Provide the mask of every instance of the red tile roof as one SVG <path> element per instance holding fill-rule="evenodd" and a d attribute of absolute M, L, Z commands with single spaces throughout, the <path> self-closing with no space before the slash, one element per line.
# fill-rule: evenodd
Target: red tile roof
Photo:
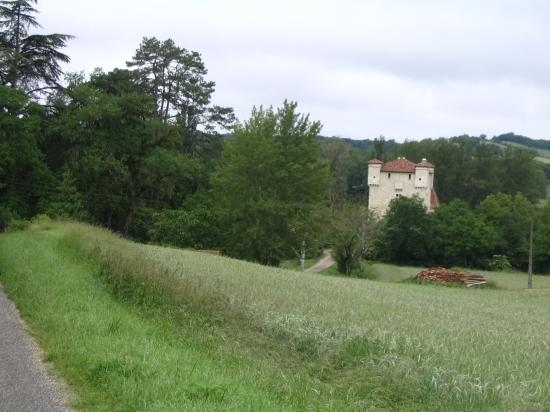
<path fill-rule="evenodd" d="M 436 194 L 435 188 L 432 188 L 431 191 L 430 205 L 430 209 L 434 209 L 438 207 L 440 205 L 437 193 Z"/>
<path fill-rule="evenodd" d="M 421 162 L 416 165 L 416 166 L 421 167 L 431 168 L 435 168 L 435 166 L 427 161 L 426 159 L 423 159 Z"/>
<path fill-rule="evenodd" d="M 383 162 L 377 159 L 373 159 L 369 161 L 368 164 L 383 164 Z"/>
<path fill-rule="evenodd" d="M 412 162 L 404 158 L 398 158 L 398 159 L 388 162 L 383 165 L 381 169 L 382 172 L 395 172 L 410 173 L 414 173 L 416 165 Z"/>

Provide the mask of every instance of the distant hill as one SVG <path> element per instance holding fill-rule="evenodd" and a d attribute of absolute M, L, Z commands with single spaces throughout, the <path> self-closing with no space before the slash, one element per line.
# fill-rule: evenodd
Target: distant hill
<path fill-rule="evenodd" d="M 454 142 L 469 141 L 478 144 L 485 142 L 489 142 L 503 150 L 508 146 L 529 150 L 537 151 L 536 160 L 544 164 L 545 173 L 547 178 L 550 179 L 550 140 L 534 139 L 513 133 L 500 134 L 489 139 L 484 135 L 476 136 L 464 135 L 442 138 Z M 363 152 L 370 153 L 374 150 L 374 145 L 375 139 L 354 139 L 342 137 L 335 137 L 317 136 L 323 142 L 329 142 L 335 139 L 342 140 L 354 148 Z M 406 143 L 398 143 L 393 139 L 385 140 L 384 152 L 390 155 L 390 157 L 398 152 L 399 147 Z"/>
<path fill-rule="evenodd" d="M 341 140 L 347 143 L 353 147 L 357 149 L 368 153 L 374 149 L 374 145 L 375 139 L 354 139 L 342 137 L 334 137 L 318 136 L 319 140 L 328 142 L 335 139 Z M 384 151 L 386 153 L 392 152 L 396 148 L 402 144 L 397 142 L 393 139 L 385 140 Z"/>
<path fill-rule="evenodd" d="M 550 140 L 534 139 L 524 136 L 511 133 L 507 133 L 492 138 L 491 141 L 501 146 L 511 146 L 526 149 L 534 150 L 539 154 L 535 159 L 541 162 L 541 163 L 550 164 Z"/>
<path fill-rule="evenodd" d="M 506 133 L 492 138 L 492 141 L 505 143 L 515 143 L 520 145 L 538 150 L 544 150 L 550 152 L 550 140 L 536 139 L 532 139 L 528 137 L 520 135 L 516 135 L 515 133 Z"/>

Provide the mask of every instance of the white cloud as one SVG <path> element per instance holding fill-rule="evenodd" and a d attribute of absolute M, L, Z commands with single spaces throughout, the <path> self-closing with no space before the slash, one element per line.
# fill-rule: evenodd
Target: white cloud
<path fill-rule="evenodd" d="M 550 38 L 550 4 L 542 0 L 463 0 L 459 2 L 388 0 L 293 1 L 211 0 L 108 1 L 80 2 L 61 0 L 38 1 L 44 31 L 66 32 L 77 36 L 66 51 L 73 58 L 68 70 L 122 67 L 134 52 L 143 36 L 171 37 L 181 46 L 201 52 L 213 80 L 217 82 L 216 103 L 234 106 L 241 120 L 248 116 L 253 105 L 279 105 L 284 98 L 297 99 L 300 108 L 325 125 L 324 134 L 359 138 L 383 135 L 397 139 L 446 136 L 464 133 L 491 135 L 511 131 L 539 138 L 550 138 L 550 55 L 547 51 Z"/>

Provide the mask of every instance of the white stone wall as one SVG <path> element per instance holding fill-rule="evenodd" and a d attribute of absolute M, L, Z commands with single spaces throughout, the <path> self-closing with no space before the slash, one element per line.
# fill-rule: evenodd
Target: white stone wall
<path fill-rule="evenodd" d="M 382 165 L 376 164 L 368 166 L 369 198 L 369 208 L 381 216 L 385 214 L 391 201 L 395 198 L 401 196 L 411 197 L 415 195 L 419 196 L 425 205 L 429 210 L 431 201 L 431 190 L 433 186 L 433 169 L 417 167 L 415 173 L 387 172 L 381 172 Z"/>

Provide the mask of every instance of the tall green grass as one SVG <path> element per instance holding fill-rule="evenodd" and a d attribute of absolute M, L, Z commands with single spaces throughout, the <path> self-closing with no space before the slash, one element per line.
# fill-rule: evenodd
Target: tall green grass
<path fill-rule="evenodd" d="M 49 229 L 42 227 L 0 237 L 0 278 L 45 347 L 50 359 L 79 391 L 84 408 L 100 409 L 341 410 L 389 409 L 402 410 L 547 410 L 550 403 L 550 316 L 550 293 L 500 290 L 468 290 L 330 277 L 276 269 L 211 255 L 131 243 L 100 229 L 78 224 L 53 224 Z"/>

